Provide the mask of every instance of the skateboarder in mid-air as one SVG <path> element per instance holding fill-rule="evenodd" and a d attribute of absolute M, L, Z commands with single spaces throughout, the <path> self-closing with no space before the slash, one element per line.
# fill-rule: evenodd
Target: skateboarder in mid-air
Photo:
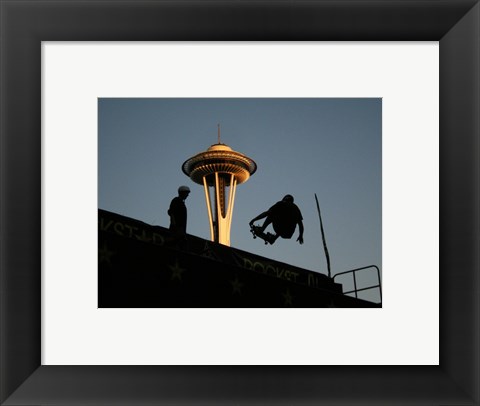
<path fill-rule="evenodd" d="M 299 234 L 297 241 L 301 244 L 303 244 L 303 235 L 304 229 L 302 220 L 303 218 L 299 208 L 294 202 L 294 198 L 290 195 L 286 195 L 283 199 L 275 204 L 266 211 L 251 220 L 249 224 L 254 237 L 258 236 L 266 241 L 264 242 L 267 243 L 274 244 L 277 238 L 280 237 L 287 239 L 291 238 L 295 230 L 297 223 L 299 227 Z M 275 234 L 267 233 L 268 234 L 263 233 L 269 224 L 272 224 Z M 266 217 L 266 219 L 262 226 L 254 226 L 254 222 Z"/>

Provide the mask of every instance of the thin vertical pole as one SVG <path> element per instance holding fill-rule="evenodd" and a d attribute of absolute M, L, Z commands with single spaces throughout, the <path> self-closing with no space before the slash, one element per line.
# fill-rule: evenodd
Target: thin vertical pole
<path fill-rule="evenodd" d="M 328 250 L 326 242 L 322 219 L 318 199 L 316 193 L 315 195 L 316 203 L 320 221 L 320 226 L 323 244 L 325 254 L 327 263 L 328 277 L 331 277 L 330 259 Z"/>
<path fill-rule="evenodd" d="M 355 293 L 355 297 L 358 298 L 357 287 L 356 277 L 356 273 L 354 270 L 353 275 L 354 285 Z"/>

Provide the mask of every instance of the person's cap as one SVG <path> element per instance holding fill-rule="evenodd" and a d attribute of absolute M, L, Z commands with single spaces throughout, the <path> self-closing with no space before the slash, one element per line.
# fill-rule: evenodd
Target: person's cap
<path fill-rule="evenodd" d="M 287 194 L 287 196 L 286 194 L 282 200 L 285 201 L 293 203 L 294 201 L 294 199 L 292 195 Z"/>
<path fill-rule="evenodd" d="M 178 189 L 179 194 L 181 192 L 186 192 L 190 193 L 190 190 L 188 186 L 180 186 Z"/>

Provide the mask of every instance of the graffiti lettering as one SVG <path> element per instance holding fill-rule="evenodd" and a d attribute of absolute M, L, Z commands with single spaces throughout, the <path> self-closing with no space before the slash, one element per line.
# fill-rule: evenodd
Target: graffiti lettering
<path fill-rule="evenodd" d="M 121 223 L 118 222 L 114 224 L 114 230 L 118 235 L 123 236 L 125 235 L 123 233 L 124 225 Z"/>
<path fill-rule="evenodd" d="M 106 223 L 105 225 L 105 220 L 102 218 L 100 218 L 100 230 L 103 231 L 108 231 L 108 230 L 113 223 L 113 220 L 108 221 L 107 225 Z"/>
<path fill-rule="evenodd" d="M 299 275 L 299 273 L 284 268 L 276 267 L 269 263 L 265 263 L 258 261 L 254 262 L 244 257 L 243 260 L 243 267 L 246 269 L 272 276 L 282 279 L 294 282 L 297 282 L 297 278 Z"/>
<path fill-rule="evenodd" d="M 133 227 L 129 225 L 125 224 L 125 228 L 129 231 L 128 232 L 127 236 L 130 238 L 132 238 L 134 235 L 134 231 L 138 230 L 138 228 L 137 227 Z"/>
<path fill-rule="evenodd" d="M 100 231 L 112 232 L 122 237 L 130 238 L 145 242 L 151 242 L 156 245 L 164 245 L 165 238 L 161 234 L 145 230 L 119 221 L 115 222 L 112 220 L 107 221 L 103 218 L 99 218 L 99 227 Z"/>
<path fill-rule="evenodd" d="M 157 233 L 153 233 L 153 243 L 157 245 L 164 245 L 164 242 L 165 240 L 163 236 Z"/>
<path fill-rule="evenodd" d="M 309 274 L 308 277 L 308 286 L 318 287 L 318 278 L 315 276 L 311 274 Z"/>

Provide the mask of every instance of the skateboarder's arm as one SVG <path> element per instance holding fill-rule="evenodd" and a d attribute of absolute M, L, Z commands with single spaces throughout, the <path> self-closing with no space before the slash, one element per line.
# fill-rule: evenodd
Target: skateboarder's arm
<path fill-rule="evenodd" d="M 299 241 L 300 244 L 303 244 L 303 238 L 304 228 L 302 220 L 298 220 L 300 221 L 297 223 L 299 227 L 299 238 L 298 236 L 297 241 Z"/>
<path fill-rule="evenodd" d="M 250 226 L 251 225 L 256 221 L 259 220 L 268 216 L 268 211 L 266 211 L 260 214 L 249 222 Z"/>

